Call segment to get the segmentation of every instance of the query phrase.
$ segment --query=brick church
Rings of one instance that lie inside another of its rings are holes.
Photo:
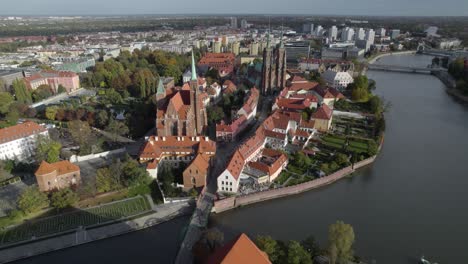
[[[261,91],[263,95],[271,94],[275,91],[279,91],[283,89],[286,85],[286,51],[282,39],[281,40],[279,46],[274,48],[270,47],[269,35],[268,33],[267,40],[267,45],[263,52],[262,80]]]
[[[207,124],[207,116],[206,109],[203,103],[200,95],[202,92],[198,84],[195,62],[194,57],[192,52],[192,74],[189,89],[179,88],[175,88],[165,89],[160,80],[156,95],[157,103],[156,126],[156,136],[195,136],[204,134]]]

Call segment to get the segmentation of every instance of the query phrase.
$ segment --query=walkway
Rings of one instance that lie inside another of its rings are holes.
[[[0,251],[0,263],[4,263],[32,256],[91,242],[98,240],[120,235],[139,230],[159,224],[181,216],[190,214],[193,210],[193,202],[184,202],[180,203],[176,203],[151,206],[155,212],[145,216],[123,222],[103,226],[90,229],[79,229],[63,235],[22,245],[15,247],[4,249]]]

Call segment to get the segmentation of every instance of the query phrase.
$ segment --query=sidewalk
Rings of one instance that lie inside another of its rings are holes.
[[[162,223],[181,216],[191,214],[193,210],[193,203],[187,202],[158,205],[151,205],[155,212],[145,216],[131,220],[99,227],[87,230],[85,229],[79,229],[71,233],[44,240],[33,242],[19,246],[5,249],[0,251],[0,263],[5,263],[24,258],[70,247],[128,233],[147,228]]]

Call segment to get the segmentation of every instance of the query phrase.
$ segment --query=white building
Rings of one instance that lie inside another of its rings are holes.
[[[365,36],[365,32],[363,28],[359,28],[357,31],[356,38],[356,40],[364,40]]]
[[[375,31],[372,29],[368,29],[366,32],[365,40],[371,44],[371,45],[374,44],[375,40]]]
[[[400,30],[398,29],[393,29],[392,31],[391,29],[390,36],[392,40],[393,40],[399,37],[400,35]]]
[[[336,26],[332,26],[329,30],[328,34],[330,39],[333,41],[335,41],[337,38],[338,30]]]
[[[238,27],[237,22],[237,17],[231,17],[230,21],[231,27],[232,28],[236,28]]]
[[[248,22],[244,19],[242,19],[241,22],[241,28],[243,29],[247,29],[248,27]]]
[[[323,27],[319,25],[318,25],[316,29],[315,30],[315,36],[322,36],[323,34]]]
[[[381,28],[377,30],[376,35],[381,36],[379,37],[384,37],[386,34],[386,32],[385,28]]]
[[[47,129],[41,126],[36,123],[28,121],[24,123],[9,127],[0,129],[0,160],[7,160],[30,161],[35,152],[37,139],[38,135],[48,136],[48,132]]]
[[[355,34],[354,29],[347,27],[342,30],[341,39],[343,41],[349,41],[353,40]]]
[[[352,76],[347,72],[336,72],[332,70],[327,70],[322,76],[328,85],[334,88],[342,91],[342,90],[346,89],[347,86],[354,81]]]

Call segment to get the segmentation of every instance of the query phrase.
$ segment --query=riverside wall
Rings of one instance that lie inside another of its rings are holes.
[[[260,202],[283,197],[298,194],[333,183],[352,173],[356,170],[370,164],[375,161],[376,155],[367,159],[354,164],[354,165],[344,168],[330,175],[297,185],[259,192],[247,195],[228,198],[216,201],[214,205],[214,212],[219,213],[233,209],[238,207]]]

